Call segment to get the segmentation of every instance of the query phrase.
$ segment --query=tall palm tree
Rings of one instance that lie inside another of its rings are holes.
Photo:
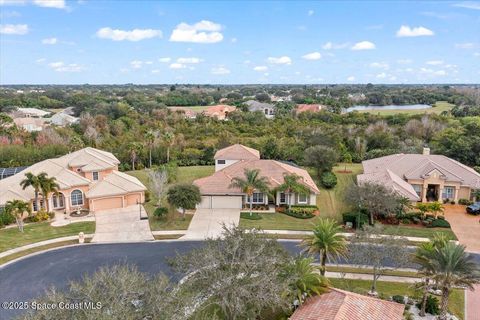
[[[283,184],[282,184],[276,188],[277,191],[286,193],[287,199],[287,204],[290,210],[291,206],[291,202],[290,199],[292,193],[297,194],[309,194],[310,192],[309,188],[304,185],[300,182],[298,181],[302,178],[296,174],[285,174],[284,176],[284,180]]]
[[[253,169],[251,170],[246,168],[244,171],[244,178],[238,177],[234,177],[231,181],[230,188],[239,188],[243,193],[247,194],[250,204],[250,217],[252,214],[252,206],[253,194],[255,190],[259,191],[263,193],[269,193],[268,182],[268,178],[260,176],[260,169]]]
[[[174,141],[175,135],[174,137],[174,133],[170,131],[166,131],[163,136],[163,138],[167,146],[167,164],[170,160],[170,149]]]
[[[147,143],[149,150],[149,168],[153,167],[152,166],[152,149],[154,146],[156,139],[157,136],[155,132],[151,130],[150,130],[146,132],[144,137]]]
[[[140,147],[138,142],[130,142],[127,147],[132,165],[132,170],[135,170],[135,163],[137,160]]]
[[[325,292],[329,285],[328,280],[323,276],[319,274],[317,268],[312,266],[313,260],[312,258],[307,258],[299,257],[286,267],[286,276],[291,277],[292,281],[290,285],[290,288],[294,297],[298,302],[299,306],[303,303],[307,297],[314,295],[319,295]]]
[[[34,200],[35,206],[38,211],[39,207],[39,203],[38,198],[41,186],[38,176],[30,172],[28,172],[24,174],[26,178],[20,182],[20,184],[24,190],[25,189],[31,186],[34,190]]]
[[[423,317],[425,316],[426,304],[431,281],[432,274],[431,270],[421,267],[418,273],[422,275],[422,280],[420,283],[416,284],[416,288],[422,290],[422,298],[420,306],[420,310],[419,315]],[[435,247],[434,243],[431,241],[422,244],[418,246],[412,258],[413,262],[414,262],[421,266],[424,259],[427,259],[428,255],[434,251]]]
[[[465,287],[472,290],[474,284],[480,283],[480,270],[474,261],[472,256],[465,252],[465,246],[455,244],[450,242],[441,247],[437,247],[430,251],[425,253],[424,257],[415,262],[420,264],[421,268],[427,272],[431,273],[431,279],[435,282],[442,292],[439,320],[447,320],[448,303],[451,290],[455,287]]]
[[[320,271],[323,277],[325,274],[325,267],[327,259],[330,258],[334,260],[344,257],[346,257],[348,249],[347,248],[347,242],[345,236],[339,233],[343,230],[334,219],[322,219],[324,218],[318,220],[317,224],[313,227],[313,234],[302,241],[301,246],[305,247],[304,251],[312,255],[318,254],[321,266]]]
[[[19,228],[20,232],[24,232],[23,225],[24,214],[27,213],[25,212],[30,213],[30,207],[29,203],[21,200],[14,199],[14,200],[7,201],[5,207],[5,211],[11,214],[15,217],[18,228]]]
[[[50,210],[49,205],[49,197],[51,193],[54,193],[58,195],[59,191],[59,186],[57,182],[55,177],[48,177],[46,173],[42,172],[38,177],[40,182],[40,189],[44,200],[43,202],[44,208],[48,211]]]

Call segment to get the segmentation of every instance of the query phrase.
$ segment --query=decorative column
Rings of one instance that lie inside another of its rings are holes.
[[[439,190],[438,201],[441,202],[443,201],[443,196],[442,198],[443,194],[443,187],[441,186],[439,186]]]
[[[425,185],[423,185],[422,194],[422,202],[425,202],[423,203],[427,202],[427,197],[426,199],[427,193],[427,186]]]
[[[460,187],[459,186],[455,186],[454,200],[456,204],[458,203],[458,199]]]

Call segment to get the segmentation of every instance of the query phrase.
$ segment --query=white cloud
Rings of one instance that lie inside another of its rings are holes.
[[[28,33],[29,29],[28,25],[24,24],[15,24],[17,25],[10,24],[6,24],[4,25],[0,25],[0,34],[20,35],[24,35]]]
[[[176,26],[172,33],[170,37],[170,41],[177,42],[207,43],[215,43],[223,41],[223,34],[219,32],[222,28],[221,25],[207,20],[203,20],[193,25],[190,25],[183,22]]]
[[[468,43],[459,43],[455,44],[455,48],[464,49],[471,49],[475,47],[475,44],[474,43],[470,43],[466,42]]]
[[[469,9],[478,10],[480,10],[480,3],[471,1],[464,1],[466,2],[462,2],[453,4],[453,6],[458,7]]]
[[[314,15],[315,11],[314,13],[314,10],[309,10],[308,12],[308,16],[310,16]]]
[[[381,73],[376,75],[376,78],[381,79],[383,79],[387,77],[387,74],[383,72]]]
[[[447,72],[444,70],[435,70],[427,68],[422,67],[421,69],[420,67],[420,72],[427,75],[434,76],[443,76],[447,75]]]
[[[355,81],[355,77],[353,76],[349,76],[347,79],[347,81],[351,82],[354,81]]]
[[[444,61],[442,60],[429,60],[431,61],[426,61],[426,64],[429,65],[440,65],[444,64]]]
[[[398,62],[396,63],[403,64],[409,64],[413,62],[411,59],[400,59],[396,61]]]
[[[263,72],[268,70],[268,67],[266,66],[255,66],[253,69],[254,71]]]
[[[279,57],[269,57],[267,58],[267,62],[271,64],[283,64],[290,65],[292,62],[291,58],[287,56],[283,56]]]
[[[142,68],[143,64],[143,61],[138,60],[134,60],[130,62],[131,67],[134,69],[138,69]]]
[[[44,58],[40,58],[36,60],[36,62],[41,64],[42,63],[46,61],[46,59]]]
[[[402,25],[395,35],[398,37],[408,37],[429,36],[433,36],[434,32],[433,31],[422,26],[416,27],[411,27],[406,25]]]
[[[186,58],[179,58],[175,61],[178,63],[183,64],[197,64],[203,61],[202,59],[195,57],[188,57]]]
[[[43,7],[53,8],[64,9],[66,8],[66,4],[65,0],[34,0],[33,3],[38,6]]]
[[[237,42],[237,38],[234,37],[233,39],[232,37],[230,41],[233,43],[236,43]]]
[[[168,63],[172,60],[171,59],[170,57],[166,57],[162,58],[159,58],[158,61],[162,63]]]
[[[373,62],[372,64],[371,62],[369,66],[373,68],[385,69],[389,69],[389,64],[385,62]]]
[[[479,57],[480,56],[480,52],[476,52],[473,54],[475,57]]]
[[[58,62],[53,62],[48,64],[48,66],[57,72],[79,72],[84,70],[84,67],[75,63],[69,64],[65,64],[64,62],[60,61]]]
[[[53,45],[57,43],[58,41],[58,39],[54,37],[50,38],[47,38],[42,40],[42,44]]]
[[[321,59],[322,55],[318,52],[311,52],[313,53],[309,53],[302,56],[303,59],[310,60],[317,60]]]
[[[160,30],[148,29],[135,29],[128,31],[126,30],[114,29],[107,27],[105,27],[100,29],[96,32],[96,36],[103,39],[109,39],[115,41],[125,41],[123,40],[132,41],[138,41],[146,39],[158,37],[162,37],[162,33]]]
[[[0,0],[0,6],[17,5],[23,5],[27,2],[24,0]]]
[[[355,50],[371,50],[376,48],[375,44],[369,41],[362,41],[357,43],[350,49]]]
[[[215,75],[223,75],[230,74],[230,70],[224,67],[216,67],[211,69],[211,73]]]
[[[348,43],[346,43],[337,44],[330,42],[326,42],[323,46],[322,44],[322,49],[326,50],[337,49],[342,49],[348,47]]]
[[[172,69],[182,69],[186,68],[186,65],[179,63],[174,63],[170,64],[169,68]]]
[[[152,74],[156,74],[160,73],[160,70],[159,69],[155,69],[151,71]]]

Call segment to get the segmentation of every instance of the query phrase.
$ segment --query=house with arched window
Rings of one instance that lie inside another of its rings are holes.
[[[7,201],[16,199],[30,202],[34,212],[43,207],[50,211],[57,212],[69,212],[84,208],[94,211],[110,209],[121,208],[144,202],[144,192],[147,188],[136,178],[118,171],[118,166],[120,162],[112,153],[88,147],[54,159],[48,159],[37,163],[10,177],[0,180],[0,206],[4,206]],[[59,186],[59,192],[51,194],[45,200],[40,196],[38,204],[34,202],[35,194],[34,188],[30,187],[23,189],[20,184],[28,171],[36,175],[44,172],[50,177],[54,177]]]

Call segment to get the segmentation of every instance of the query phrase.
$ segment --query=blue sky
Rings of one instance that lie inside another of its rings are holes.
[[[437,2],[349,1],[325,2],[303,1],[239,1],[191,2],[169,1],[111,1],[89,0],[73,1],[51,0],[0,0],[0,84],[31,84],[204,83],[227,84],[264,83],[480,83],[480,1]]]

